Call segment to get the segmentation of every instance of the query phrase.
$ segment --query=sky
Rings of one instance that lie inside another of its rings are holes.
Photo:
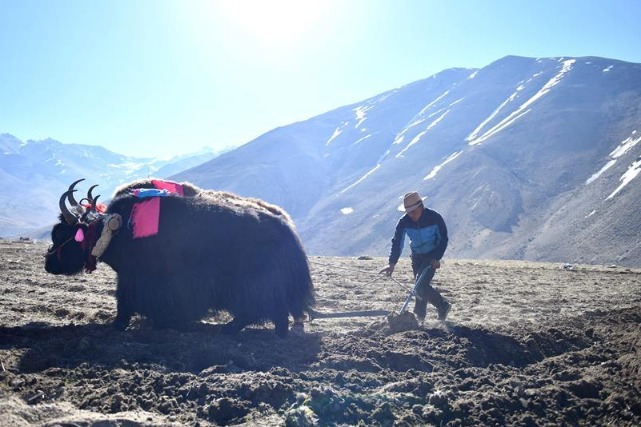
[[[8,133],[24,141],[52,138],[64,143],[98,145],[129,156],[166,157],[198,151],[205,146],[216,150],[242,145],[271,130],[363,100],[454,67],[481,68],[505,56],[550,57],[598,56],[641,64],[641,0],[0,0],[0,134]]]

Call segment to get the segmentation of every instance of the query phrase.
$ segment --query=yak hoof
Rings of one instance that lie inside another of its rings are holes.
[[[295,322],[291,327],[291,331],[294,335],[301,336],[305,334],[304,324],[301,322]]]

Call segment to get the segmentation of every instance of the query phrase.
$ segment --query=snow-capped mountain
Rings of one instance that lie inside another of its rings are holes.
[[[100,184],[94,191],[94,195],[101,194],[101,200],[109,199],[116,187],[132,180],[149,176],[166,177],[214,158],[218,154],[205,150],[199,153],[163,160],[148,158],[134,158],[118,154],[97,146],[66,144],[50,139],[24,142],[8,134],[0,134],[0,180],[3,184],[0,194],[0,237],[32,236],[35,229],[46,227],[55,222],[59,212],[58,199],[66,187],[76,179],[85,178],[88,185],[84,187],[85,191],[91,184]]]
[[[231,190],[243,195],[261,197],[286,208],[294,218],[308,253],[331,255],[387,255],[404,193],[415,189],[428,198],[426,204],[442,213],[449,227],[450,243],[446,258],[507,258],[566,262],[609,263],[641,266],[641,177],[641,65],[594,57],[570,58],[529,58],[508,56],[480,69],[449,69],[428,78],[318,116],[274,130],[227,154],[171,177],[209,188]]]

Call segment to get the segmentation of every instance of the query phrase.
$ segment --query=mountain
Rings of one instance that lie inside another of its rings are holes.
[[[404,193],[415,190],[427,197],[426,204],[440,212],[447,222],[451,241],[445,258],[496,258],[641,266],[641,187],[637,178],[641,166],[641,65],[597,57],[565,58],[531,58],[508,56],[479,69],[448,69],[430,77],[303,121],[275,129],[231,152],[172,176],[208,188],[230,190],[242,195],[260,197],[284,207],[293,217],[309,254],[332,255],[387,255]]]
[[[0,193],[0,237],[35,236],[41,228],[46,228],[55,223],[59,212],[58,201],[61,194],[70,183],[80,178],[86,178],[87,185],[77,187],[82,191],[88,189],[89,185],[99,184],[93,194],[100,194],[103,201],[111,196],[116,187],[132,180],[149,176],[166,177],[214,158],[218,154],[205,149],[201,152],[165,160],[130,157],[115,153],[98,146],[66,144],[50,139],[35,141],[31,140],[24,142],[9,134],[0,134],[0,180],[3,184]]]

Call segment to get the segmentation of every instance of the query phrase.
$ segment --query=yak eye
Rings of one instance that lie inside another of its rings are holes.
[[[52,240],[54,243],[57,242],[64,240],[68,238],[67,233],[68,230],[64,229],[61,227],[55,227],[52,231]]]

